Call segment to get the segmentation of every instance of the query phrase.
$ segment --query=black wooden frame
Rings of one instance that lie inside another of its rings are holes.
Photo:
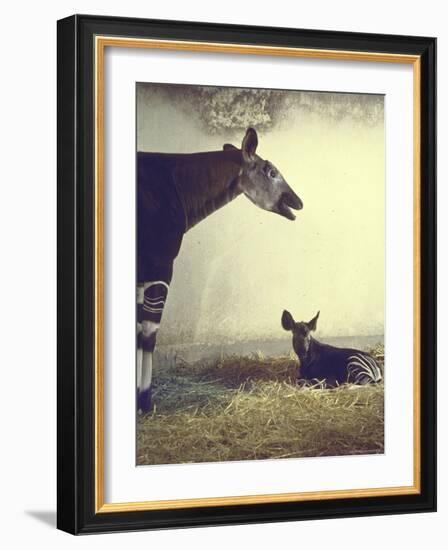
[[[73,534],[144,529],[280,521],[432,511],[436,509],[436,210],[436,38],[288,29],[76,15],[58,22],[58,402],[58,506],[57,527]],[[93,48],[95,35],[232,43],[419,55],[421,59],[421,426],[421,493],[412,495],[353,498],[304,502],[239,505],[152,511],[119,512],[95,514],[94,501],[94,191],[94,65]]]

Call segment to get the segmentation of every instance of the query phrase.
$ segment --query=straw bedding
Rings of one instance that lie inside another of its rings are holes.
[[[319,384],[309,384],[298,380],[298,362],[292,357],[269,358],[256,354],[250,357],[224,357],[213,362],[188,364],[179,357],[174,364],[156,369],[154,380],[154,409],[152,414],[137,418],[137,461],[138,465],[226,461],[369,454],[384,453],[384,384],[368,386],[344,385],[330,390]],[[370,351],[381,362],[385,354],[381,345]]]

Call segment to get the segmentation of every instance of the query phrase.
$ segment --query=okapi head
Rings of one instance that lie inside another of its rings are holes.
[[[285,310],[284,309],[281,320],[283,328],[288,331],[292,331],[293,339],[293,348],[299,359],[305,358],[308,352],[311,340],[311,332],[316,331],[317,322],[320,312],[317,312],[316,316],[308,322],[300,321],[302,322],[296,322],[289,311]]]
[[[294,220],[295,216],[291,210],[291,208],[298,210],[303,209],[303,203],[287,183],[277,168],[270,162],[261,158],[255,153],[258,145],[258,139],[256,131],[252,128],[248,128],[242,143],[241,151],[242,153],[242,164],[238,181],[238,185],[241,190],[254,204],[263,209],[269,211],[279,214],[290,220]],[[229,150],[236,149],[233,145],[225,144],[223,150]]]

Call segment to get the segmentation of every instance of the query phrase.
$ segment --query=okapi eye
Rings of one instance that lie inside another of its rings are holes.
[[[269,173],[269,175],[271,178],[275,178],[277,174],[275,170],[273,169],[271,169]]]

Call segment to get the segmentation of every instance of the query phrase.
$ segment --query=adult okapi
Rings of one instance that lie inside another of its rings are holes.
[[[258,207],[278,214],[290,220],[296,219],[290,208],[301,209],[304,204],[289,186],[275,166],[256,154],[258,139],[256,131],[248,127],[240,149],[228,144],[220,151],[187,154],[137,153],[137,301],[138,305],[137,344],[137,408],[140,413],[147,413],[151,408],[152,357],[173,270],[173,263],[178,254],[184,234],[202,220],[243,193]]]
[[[296,322],[289,311],[284,310],[282,315],[281,322],[284,329],[292,332],[293,347],[300,364],[300,379],[324,381],[326,385],[331,387],[346,383],[350,383],[362,385],[381,382],[382,378],[382,373],[379,366],[370,354],[356,349],[339,348],[319,342],[311,336],[311,332],[316,330],[317,322],[320,311],[310,322]]]

